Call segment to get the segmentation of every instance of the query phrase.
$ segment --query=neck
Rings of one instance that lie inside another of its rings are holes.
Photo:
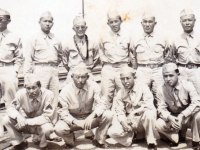
[[[2,32],[8,28],[0,28],[0,32]]]
[[[189,31],[186,31],[184,30],[185,33],[189,34],[193,32],[193,30]]]
[[[49,31],[44,31],[42,30],[43,33],[48,34],[51,32]]]
[[[85,35],[85,34],[83,36],[79,36],[77,35],[75,36],[79,39],[83,39]]]

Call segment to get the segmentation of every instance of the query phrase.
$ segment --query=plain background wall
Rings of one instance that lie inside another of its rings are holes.
[[[185,8],[191,8],[194,12],[196,16],[197,22],[196,20],[195,31],[200,32],[200,0],[85,0],[85,18],[87,22],[88,27],[87,34],[91,35],[95,38],[98,38],[100,34],[106,33],[108,29],[107,22],[107,17],[106,12],[110,9],[116,8],[122,16],[124,20],[123,26],[132,36],[136,36],[144,31],[143,30],[141,24],[141,17],[144,11],[153,11],[156,16],[157,23],[155,31],[163,34],[163,36],[167,36],[169,40],[176,36],[182,32],[182,28],[180,24],[180,11]],[[10,12],[11,16],[11,22],[7,28],[12,31],[19,35],[22,39],[24,47],[24,52],[26,49],[26,44],[28,39],[34,34],[40,30],[40,27],[38,23],[39,18],[42,12],[47,11],[47,10],[51,12],[54,18],[54,25],[52,29],[52,33],[53,33],[63,42],[67,41],[67,39],[72,37],[74,33],[72,29],[73,18],[82,12],[82,0],[0,0],[0,8],[5,9]]]

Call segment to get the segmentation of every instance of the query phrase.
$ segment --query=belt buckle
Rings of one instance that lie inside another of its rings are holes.
[[[0,63],[0,67],[3,67],[4,65],[4,63]]]
[[[118,65],[119,64],[112,64],[112,67],[116,68]]]
[[[188,64],[188,69],[192,69],[192,65],[190,64]]]
[[[152,70],[153,69],[155,68],[154,65],[154,64],[150,64],[149,66]]]

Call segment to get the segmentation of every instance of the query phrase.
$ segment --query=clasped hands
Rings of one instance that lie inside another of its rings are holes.
[[[176,130],[176,131],[180,130],[182,126],[182,122],[184,118],[184,115],[180,113],[177,117],[171,115],[167,118],[171,121],[171,124],[172,128]]]

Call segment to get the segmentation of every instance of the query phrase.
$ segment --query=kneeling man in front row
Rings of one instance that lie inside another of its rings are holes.
[[[107,135],[107,131],[112,121],[113,116],[110,110],[106,110],[106,101],[101,95],[101,91],[97,83],[93,81],[88,80],[88,71],[86,66],[75,66],[72,71],[73,82],[68,84],[64,87],[59,95],[59,101],[62,107],[59,113],[60,119],[55,126],[55,133],[59,136],[63,138],[66,144],[66,148],[70,148],[74,146],[75,139],[73,131],[82,130],[89,130],[98,127],[93,141],[93,144],[98,147],[107,148],[105,141]]]
[[[192,141],[193,149],[200,149],[199,145],[200,137],[199,135],[200,131],[200,97],[197,93],[196,89],[192,83],[184,80],[178,79],[179,71],[176,64],[172,63],[168,63],[163,66],[163,76],[165,83],[161,86],[158,89],[157,95],[158,99],[158,112],[159,118],[156,123],[156,127],[160,134],[162,139],[169,142],[171,147],[174,146],[178,146],[178,142],[185,142],[185,139],[187,128],[191,128],[192,136]]]
[[[135,82],[135,70],[129,67],[125,67],[121,69],[120,76],[121,81],[124,87],[118,92],[114,100],[115,106],[114,104],[114,109],[116,113],[117,118],[113,120],[113,124],[108,131],[108,134],[119,143],[125,146],[131,146],[133,138],[135,133],[138,133],[145,132],[148,145],[148,149],[156,149],[155,129],[156,115],[156,110],[153,104],[153,96],[148,86],[138,82]]]
[[[53,116],[55,109],[52,105],[54,98],[54,93],[49,90],[42,88],[41,89],[41,84],[37,76],[36,76],[32,74],[26,76],[25,81],[25,88],[21,90],[18,91],[16,95],[14,100],[10,103],[10,105],[7,110],[7,114],[3,119],[3,123],[4,125],[7,129],[11,139],[11,142],[13,146],[11,149],[16,150],[23,150],[27,148],[28,144],[24,137],[23,137],[22,133],[36,134],[39,135],[39,139],[38,143],[41,149],[48,149],[48,145],[47,140],[51,140],[50,136],[53,131],[53,124],[51,124],[56,122],[56,118],[53,118]]]

